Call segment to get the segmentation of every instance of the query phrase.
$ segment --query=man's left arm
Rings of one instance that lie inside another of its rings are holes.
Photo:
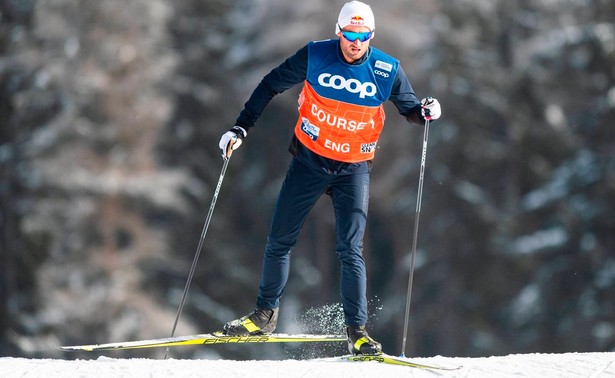
[[[396,74],[389,99],[395,104],[400,114],[406,117],[407,121],[416,125],[423,125],[427,117],[431,120],[439,118],[440,114],[440,106],[436,99],[428,98],[419,101],[401,65]],[[429,108],[435,105],[437,106],[437,111],[430,112]]]

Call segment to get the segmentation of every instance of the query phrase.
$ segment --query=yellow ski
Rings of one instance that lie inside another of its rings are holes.
[[[207,345],[237,343],[292,343],[315,342],[333,342],[346,341],[347,337],[344,335],[316,335],[302,334],[298,335],[280,334],[257,335],[251,336],[229,336],[215,333],[213,334],[200,334],[194,335],[162,338],[146,340],[120,342],[101,344],[69,346],[61,346],[60,349],[66,351],[91,351],[122,350],[148,348],[181,346],[194,345]]]
[[[404,366],[422,369],[433,370],[451,371],[461,369],[462,366],[447,367],[435,365],[431,365],[414,362],[404,357],[397,357],[389,355],[383,353],[378,355],[356,355],[344,356],[340,357],[342,360],[354,362],[376,362],[386,364]]]

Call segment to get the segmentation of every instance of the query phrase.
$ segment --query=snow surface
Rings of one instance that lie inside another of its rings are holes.
[[[483,378],[506,377],[538,377],[542,378],[561,377],[615,377],[615,352],[603,353],[531,354],[481,358],[453,358],[447,357],[415,358],[411,360],[422,363],[464,367],[456,371],[434,372],[412,368],[379,364],[375,362],[364,363],[342,362],[329,359],[305,360],[261,361],[207,360],[190,360],[170,359],[166,360],[144,359],[119,359],[104,357],[88,360],[33,359],[5,357],[0,358],[0,378],[18,378],[44,377],[48,378],[117,377],[137,378],[142,377],[227,377],[231,378],[248,377],[265,377],[304,378],[325,377],[339,378],[384,377],[476,377]]]

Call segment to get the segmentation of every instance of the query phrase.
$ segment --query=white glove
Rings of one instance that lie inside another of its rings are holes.
[[[222,152],[223,159],[228,159],[231,155],[233,150],[238,149],[242,143],[243,138],[247,136],[247,131],[243,128],[236,125],[224,134],[222,136],[219,143],[219,146]]]
[[[441,117],[441,108],[440,104],[437,99],[431,97],[427,97],[421,100],[421,113],[422,117],[426,120],[435,120]]]

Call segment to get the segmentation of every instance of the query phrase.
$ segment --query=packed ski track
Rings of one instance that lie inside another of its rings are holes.
[[[95,356],[91,359],[70,360],[54,359],[35,359],[0,357],[0,378],[21,378],[44,377],[48,378],[117,377],[135,378],[144,377],[227,377],[231,378],[256,377],[310,378],[319,377],[352,378],[370,377],[474,377],[483,378],[506,377],[538,377],[542,378],[565,377],[584,377],[601,378],[615,377],[615,352],[604,353],[528,354],[479,358],[449,357],[413,358],[413,362],[450,367],[463,366],[459,369],[452,371],[432,371],[400,366],[385,365],[377,362],[342,362],[333,358],[309,360],[262,360],[254,361],[212,360],[195,359],[191,360],[177,359],[158,360],[152,359],[124,359]]]

